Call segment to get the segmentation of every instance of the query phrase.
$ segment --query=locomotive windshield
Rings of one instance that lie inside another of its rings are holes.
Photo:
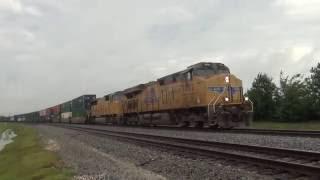
[[[206,76],[218,74],[229,74],[230,72],[229,68],[224,65],[225,64],[215,63],[205,63],[201,64],[197,64],[199,65],[193,67],[193,75],[198,76]]]

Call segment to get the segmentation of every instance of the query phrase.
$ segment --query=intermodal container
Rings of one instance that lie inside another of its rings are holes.
[[[24,115],[26,123],[27,122],[40,122],[41,121],[40,116],[40,114],[38,110],[37,112],[35,112],[29,113]]]
[[[67,101],[69,102],[66,102],[62,104],[61,105],[61,113],[67,112],[71,112],[72,110],[71,111],[72,105],[72,101]]]
[[[46,110],[43,110],[39,111],[40,118],[41,117],[45,117],[47,115],[47,111]]]
[[[27,120],[26,119],[25,114],[22,114],[18,115],[14,115],[13,121],[19,122],[23,122]]]
[[[72,109],[73,117],[82,117],[87,115],[87,111],[91,108],[90,107],[91,102],[95,100],[96,96],[94,95],[85,95],[81,96],[72,100]]]
[[[61,116],[60,118],[61,109],[61,105],[59,105],[49,108],[49,121],[52,122],[60,122]]]
[[[91,106],[91,102],[95,100],[96,99],[96,95],[85,95],[81,96],[72,100],[72,122],[75,123],[84,123],[90,110]]]
[[[72,118],[72,112],[65,112],[61,114],[62,119],[68,119]]]
[[[71,122],[72,114],[72,101],[67,101],[69,102],[66,102],[62,104],[61,105],[61,122],[65,123],[69,123]]]
[[[60,114],[60,111],[61,105],[58,105],[51,108],[51,113],[56,114]]]

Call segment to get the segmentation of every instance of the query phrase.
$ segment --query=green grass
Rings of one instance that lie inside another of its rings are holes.
[[[254,121],[251,126],[252,128],[269,129],[279,129],[296,130],[320,130],[320,121],[301,122],[281,122],[263,121]]]
[[[0,123],[0,132],[2,133],[4,130],[9,128],[14,130],[14,131],[18,136],[14,138],[14,142],[6,146],[0,153],[0,180],[39,180],[64,180],[71,179],[72,175],[71,171],[62,168],[62,164],[54,153],[49,151],[45,150],[43,146],[41,145],[40,140],[35,130],[31,128],[21,125],[10,124],[4,123]]]

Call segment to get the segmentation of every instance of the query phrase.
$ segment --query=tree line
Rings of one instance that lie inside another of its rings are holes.
[[[320,62],[318,65],[311,68],[310,73],[307,77],[301,74],[296,74],[292,76],[285,75],[284,71],[280,73],[280,81],[278,86],[271,77],[265,73],[259,73],[252,83],[252,87],[248,90],[247,94],[254,104],[254,120],[267,120],[290,121],[320,120]]]

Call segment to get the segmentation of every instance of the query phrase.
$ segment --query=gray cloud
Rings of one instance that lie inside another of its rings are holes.
[[[233,0],[228,1],[218,0],[204,0],[200,2],[195,0],[131,1],[120,0],[116,1],[109,0],[105,1],[100,0],[86,1],[75,0],[61,1],[37,0],[1,0],[0,6],[0,114],[19,113],[36,110],[57,104],[85,93],[93,93],[99,96],[137,84],[149,81],[179,70],[199,61],[216,61],[223,62],[231,68],[232,72],[244,80],[244,84],[247,88],[257,73],[264,72],[271,74],[276,80],[281,69],[290,74],[301,72],[306,73],[320,58],[320,47],[318,35],[320,31],[320,13],[318,1],[282,0],[273,0],[245,1]]]

